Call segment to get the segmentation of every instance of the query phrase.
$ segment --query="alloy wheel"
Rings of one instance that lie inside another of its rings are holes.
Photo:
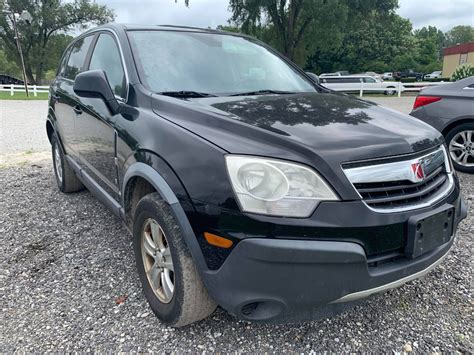
[[[458,164],[465,167],[474,167],[474,130],[466,130],[458,133],[454,136],[450,142],[449,147],[450,154],[452,159]]]
[[[168,242],[165,234],[161,226],[154,219],[150,218],[145,221],[142,231],[141,247],[144,266],[148,281],[156,296],[162,303],[170,303],[173,297],[175,284],[174,273],[174,267]]]
[[[62,183],[63,177],[62,167],[61,156],[58,145],[56,143],[54,146],[54,165],[57,177],[60,183]]]

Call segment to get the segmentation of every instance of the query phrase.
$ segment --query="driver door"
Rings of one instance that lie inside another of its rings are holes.
[[[116,155],[116,133],[114,125],[119,115],[112,115],[102,99],[98,98],[88,98],[80,97],[79,109],[76,124],[77,143],[81,161],[85,171],[112,197],[118,202],[120,198],[117,170],[115,159]],[[109,83],[118,100],[125,101],[126,93],[126,78],[119,48],[115,39],[109,32],[102,32],[98,37],[88,63],[88,70],[100,69],[105,71]]]

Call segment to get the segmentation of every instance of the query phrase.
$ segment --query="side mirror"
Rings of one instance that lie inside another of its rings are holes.
[[[306,72],[306,73],[315,83],[320,84],[320,81],[318,75],[315,74],[311,72]]]
[[[99,98],[103,99],[105,103],[113,115],[119,113],[120,109],[120,105],[113,92],[108,81],[106,74],[103,70],[92,70],[90,71],[82,72],[76,76],[73,89],[76,94],[81,97]]]

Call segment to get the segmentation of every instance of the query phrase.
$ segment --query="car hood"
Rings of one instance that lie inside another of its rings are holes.
[[[428,125],[410,116],[364,101],[344,95],[329,93],[253,96],[243,97],[221,97],[185,100],[171,99],[154,100],[154,111],[197,134],[231,153],[267,155],[281,155],[281,150],[292,151],[311,150],[315,155],[338,164],[344,162],[405,154],[430,148],[443,142],[441,134]],[[181,108],[173,107],[175,102],[179,102]],[[272,154],[271,150],[276,150],[276,154]]]
[[[270,157],[303,163],[314,168],[324,176],[342,196],[358,199],[352,186],[345,175],[341,167],[343,163],[410,153],[431,148],[444,142],[441,134],[428,125],[410,116],[344,95],[330,92],[309,94],[252,96],[246,97],[219,97],[184,100],[152,94],[152,106],[155,113],[181,127],[190,134],[197,135],[202,139],[228,153]],[[197,155],[195,159],[206,159]]]

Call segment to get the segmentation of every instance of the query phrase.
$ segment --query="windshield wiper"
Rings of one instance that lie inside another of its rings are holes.
[[[183,90],[181,91],[172,91],[160,92],[156,94],[162,95],[180,98],[194,98],[213,97],[217,97],[217,95],[202,92],[190,91]]]
[[[296,92],[287,91],[273,90],[259,90],[257,91],[252,91],[239,93],[228,95],[231,96],[246,96],[261,95],[276,94],[285,95],[296,94]]]

